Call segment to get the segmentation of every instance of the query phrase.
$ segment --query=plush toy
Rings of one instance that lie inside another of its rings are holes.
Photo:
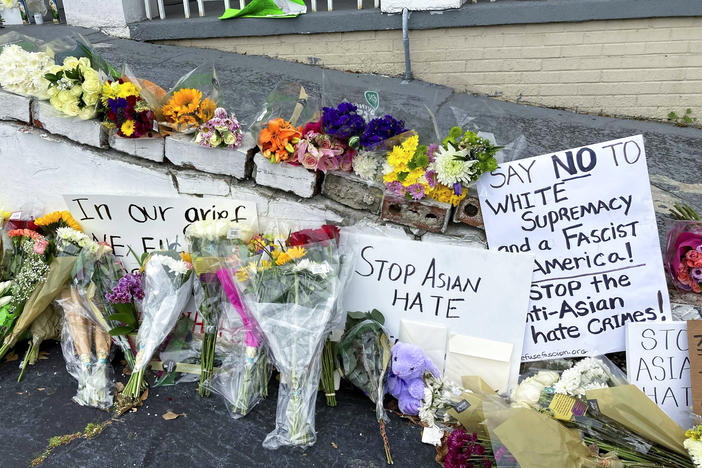
[[[404,413],[410,415],[417,415],[419,411],[424,394],[424,385],[423,376],[426,370],[438,378],[440,375],[439,370],[417,345],[398,342],[392,347],[391,356],[391,363],[386,383],[386,391],[398,399],[399,409]]]

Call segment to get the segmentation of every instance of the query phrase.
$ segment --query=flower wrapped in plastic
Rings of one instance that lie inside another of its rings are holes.
[[[217,105],[219,86],[214,67],[210,65],[201,65],[180,78],[174,86],[165,94],[155,94],[142,91],[142,95],[152,104],[158,121],[165,126],[176,132],[191,133],[213,118]]]
[[[214,117],[201,125],[195,138],[195,142],[201,146],[210,148],[225,147],[229,149],[235,149],[242,145],[243,135],[241,126],[234,113],[228,115],[226,109],[220,107],[214,110]]]
[[[268,246],[259,254],[240,249],[241,266],[236,273],[238,290],[245,306],[255,320],[267,344],[274,364],[280,373],[280,382],[275,430],[265,438],[264,447],[274,449],[284,445],[305,447],[313,444],[317,440],[314,428],[315,402],[320,380],[322,347],[336,315],[335,303],[341,291],[341,264],[336,239],[330,236],[324,239],[316,233],[322,229],[291,233],[286,243],[277,235],[278,241],[272,246]]]
[[[23,40],[16,43],[4,45],[0,43],[0,87],[7,91],[23,95],[32,96],[44,100],[49,98],[48,90],[49,82],[44,76],[54,64],[54,58],[51,49],[30,51],[21,46],[27,43]]]
[[[141,95],[141,90],[137,83],[130,81],[124,78],[114,81],[108,80],[102,86],[100,99],[98,103],[98,113],[103,116],[103,126],[114,130],[118,136],[125,138],[151,137],[157,133],[154,129],[155,116],[154,112],[148,103]]]
[[[216,345],[219,325],[226,299],[217,273],[220,263],[220,256],[228,256],[232,254],[236,246],[240,244],[241,238],[251,237],[251,233],[242,235],[242,229],[249,233],[248,229],[226,219],[197,221],[189,225],[186,231],[195,278],[193,286],[198,314],[202,318],[204,331],[202,340],[201,361],[201,369],[199,390],[200,396],[209,396],[207,385],[212,374],[215,362]]]
[[[699,294],[702,290],[702,222],[696,212],[688,206],[676,206],[677,211],[672,212],[677,219],[669,221],[670,226],[668,231],[665,258],[665,264],[674,284],[678,289]]]
[[[171,250],[154,252],[148,258],[144,267],[143,282],[144,299],[142,305],[142,322],[138,329],[137,340],[138,351],[135,361],[133,372],[123,392],[125,396],[134,398],[138,397],[144,382],[144,373],[155,351],[172,330],[191,296],[192,292],[192,266],[181,259],[180,253]]]

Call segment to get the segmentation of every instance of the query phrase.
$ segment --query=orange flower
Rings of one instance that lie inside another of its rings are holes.
[[[262,129],[259,135],[258,142],[263,155],[273,163],[279,163],[290,159],[295,150],[294,146],[299,142],[302,135],[302,127],[295,127],[289,122],[281,118],[269,120],[266,127]]]
[[[44,238],[40,234],[35,231],[28,229],[15,229],[8,232],[8,237],[14,237],[23,236],[31,238],[35,240],[39,240]]]
[[[184,130],[188,128],[197,126],[211,119],[214,115],[216,104],[212,99],[208,98],[203,99],[202,92],[196,89],[186,88],[175,91],[168,101],[162,106],[161,111],[165,120],[175,125],[177,130]]]
[[[199,109],[197,113],[198,118],[201,123],[207,122],[214,117],[214,112],[217,106],[215,102],[211,99],[205,98],[202,102]]]

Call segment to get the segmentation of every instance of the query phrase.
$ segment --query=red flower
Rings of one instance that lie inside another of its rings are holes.
[[[323,133],[322,130],[322,123],[321,119],[317,122],[310,122],[305,125],[303,129],[302,134],[303,136],[307,134],[307,133],[311,131],[317,133]]]
[[[338,243],[339,235],[339,228],[333,225],[324,225],[319,229],[307,229],[295,232],[291,234],[288,240],[288,246],[298,246],[313,243],[319,243],[323,245],[328,245],[329,241],[333,240]]]

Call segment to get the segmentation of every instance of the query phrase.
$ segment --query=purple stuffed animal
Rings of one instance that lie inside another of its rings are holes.
[[[398,399],[399,409],[404,413],[410,415],[417,415],[419,411],[424,394],[424,385],[423,376],[426,371],[431,372],[436,378],[440,376],[439,370],[417,345],[398,342],[392,347],[391,356],[391,364],[386,382],[386,391]]]

